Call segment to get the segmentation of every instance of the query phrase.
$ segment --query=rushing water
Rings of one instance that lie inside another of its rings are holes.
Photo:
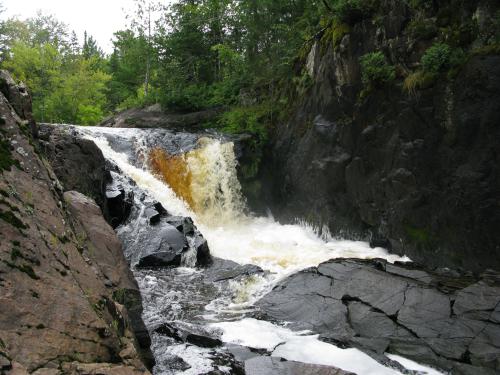
[[[383,366],[365,354],[355,349],[341,349],[318,340],[317,336],[307,332],[293,332],[285,327],[255,319],[249,315],[255,302],[266,293],[280,280],[290,274],[334,258],[384,258],[391,262],[405,259],[389,254],[382,248],[371,249],[366,242],[340,240],[327,236],[319,237],[314,230],[306,225],[282,225],[270,217],[255,217],[246,213],[236,172],[237,163],[232,143],[221,138],[181,136],[174,142],[169,132],[154,130],[95,128],[78,128],[82,134],[96,143],[106,157],[120,168],[122,172],[161,203],[171,214],[191,217],[208,242],[212,255],[239,263],[257,265],[267,272],[258,276],[254,275],[241,280],[231,282],[224,288],[202,282],[203,271],[186,268],[135,272],[144,296],[144,318],[148,328],[167,320],[190,324],[198,324],[206,329],[220,331],[224,342],[268,350],[273,355],[302,362],[336,366],[360,374],[400,374],[395,370]],[[158,364],[155,373],[201,374],[214,369],[213,353],[209,350],[187,345],[179,345],[164,337],[154,336],[153,348]],[[175,168],[184,174],[181,180],[174,182],[159,170],[151,171],[150,151],[158,146],[170,154],[176,154]],[[392,359],[403,364],[406,368],[432,374],[439,373],[394,355]],[[174,368],[161,365],[169,362],[175,356],[181,357],[189,366]],[[230,372],[229,368],[219,365],[218,370]]]

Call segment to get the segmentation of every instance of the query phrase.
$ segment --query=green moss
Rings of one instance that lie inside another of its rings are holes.
[[[18,241],[14,241],[16,240],[12,241],[11,240],[12,245],[18,247],[20,247],[21,243]]]
[[[16,217],[12,211],[4,211],[0,209],[0,219],[21,230],[22,229],[26,229],[29,227],[28,226],[24,224],[21,220]]]
[[[472,50],[471,55],[474,56],[479,56],[496,55],[500,55],[500,43],[495,43],[493,44],[487,45],[480,48],[479,48]]]
[[[10,145],[8,141],[4,140],[0,140],[0,171],[6,171],[4,170],[10,171],[12,166],[15,166],[21,169],[20,162],[15,159],[12,158],[12,155],[10,149]]]
[[[19,249],[15,248],[14,247],[11,251],[11,260],[14,261],[18,258],[22,258],[23,257],[22,254]]]
[[[8,192],[5,191],[0,189],[0,195],[4,196],[4,197],[8,198],[9,196]]]
[[[328,49],[331,44],[335,50],[339,47],[343,37],[351,32],[351,27],[346,23],[340,21],[336,19],[333,19],[325,30],[322,37],[320,41],[320,51],[323,56]]]
[[[404,228],[406,233],[412,242],[418,245],[419,246],[427,246],[431,245],[434,241],[433,242],[433,237],[429,232],[427,229],[414,227],[407,224]]]

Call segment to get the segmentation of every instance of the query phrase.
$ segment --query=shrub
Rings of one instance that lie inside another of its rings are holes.
[[[467,61],[467,57],[463,50],[459,48],[452,49],[449,45],[442,43],[437,43],[428,49],[422,57],[422,66],[425,72],[436,74],[437,73],[447,71],[455,75],[463,64]]]
[[[426,51],[421,60],[424,71],[432,73],[437,73],[446,69],[449,65],[451,54],[451,48],[447,44],[441,43],[437,43],[432,46]]]
[[[334,10],[336,17],[340,22],[345,23],[352,25],[360,21],[371,13],[372,9],[372,4],[370,0],[338,0],[334,7]]]
[[[394,66],[388,64],[382,52],[379,51],[366,54],[360,58],[362,81],[366,87],[378,87],[394,80],[396,75]]]

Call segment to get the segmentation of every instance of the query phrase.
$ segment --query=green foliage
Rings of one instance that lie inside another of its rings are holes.
[[[467,57],[463,50],[459,48],[452,49],[449,45],[442,43],[436,43],[428,49],[422,57],[422,67],[425,72],[435,74],[447,71],[452,75],[456,74],[456,72],[466,61]]]
[[[372,12],[373,8],[373,2],[370,0],[337,0],[333,8],[334,13],[336,18],[343,23],[346,23],[350,25],[353,25],[366,17]]]
[[[244,132],[256,135],[259,140],[263,141],[267,139],[268,135],[268,125],[270,121],[270,117],[272,116],[272,104],[265,102],[267,103],[258,104],[253,106],[241,107],[234,107],[222,115],[219,121],[220,129],[226,132],[233,133]]]
[[[422,58],[422,64],[424,71],[432,73],[437,73],[444,70],[448,67],[450,61],[451,53],[451,49],[449,45],[442,43],[436,43],[428,49],[425,53]]]
[[[351,27],[346,23],[342,22],[335,18],[331,20],[331,21],[328,27],[324,31],[321,41],[322,53],[325,53],[330,43],[334,44],[333,45],[334,49],[338,48],[343,38],[346,34],[350,33]]]
[[[366,54],[360,58],[362,81],[365,87],[380,87],[394,80],[396,76],[394,66],[388,64],[383,53],[379,51]]]
[[[93,39],[85,34],[84,46],[80,49],[75,33],[70,37],[66,26],[51,16],[39,15],[35,18],[24,21],[13,19],[6,21],[8,33],[4,35],[5,47],[2,53],[2,67],[11,71],[16,79],[23,81],[27,84],[33,95],[33,110],[35,118],[39,121],[60,122],[82,124],[96,124],[104,117],[107,98],[105,94],[110,76],[104,72],[106,66],[102,53]]]

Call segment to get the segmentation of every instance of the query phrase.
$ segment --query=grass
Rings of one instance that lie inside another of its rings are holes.
[[[427,73],[421,70],[419,70],[408,75],[405,79],[403,83],[403,90],[410,95],[416,95],[417,90],[426,88],[431,87],[435,80],[435,75],[431,73]]]

